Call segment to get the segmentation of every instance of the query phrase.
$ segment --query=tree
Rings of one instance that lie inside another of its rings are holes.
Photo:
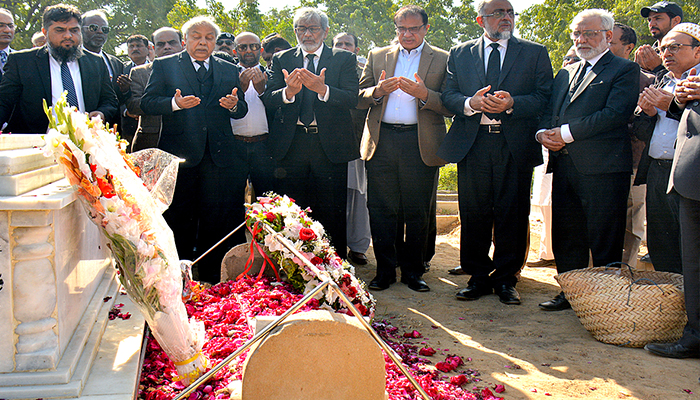
[[[638,46],[642,44],[652,44],[654,40],[649,33],[646,20],[640,14],[640,9],[653,3],[646,0],[545,0],[544,4],[533,5],[521,14],[518,21],[518,27],[522,37],[531,40],[544,44],[548,49],[555,71],[561,67],[561,60],[573,43],[569,36],[570,31],[569,25],[575,15],[582,10],[590,8],[601,8],[606,9],[613,13],[617,22],[626,24],[634,28],[638,36]],[[684,10],[684,21],[699,21],[700,13],[697,0],[675,0]]]
[[[114,53],[114,48],[123,43],[129,35],[140,33],[148,37],[157,28],[168,25],[167,14],[173,7],[175,0],[117,0],[103,1],[99,0],[75,1],[68,0],[63,3],[76,5],[82,12],[94,9],[104,9],[107,13],[111,30],[105,48],[108,52]],[[17,27],[15,38],[12,44],[13,49],[31,48],[31,36],[36,32],[41,30],[43,12],[46,7],[62,1],[56,0],[31,0],[27,1],[13,0],[0,0],[0,6],[8,9],[13,13]]]

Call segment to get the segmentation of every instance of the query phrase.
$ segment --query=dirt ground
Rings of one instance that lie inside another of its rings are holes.
[[[523,304],[510,307],[501,303],[495,294],[470,302],[458,301],[454,294],[468,283],[468,276],[451,276],[446,271],[459,264],[459,230],[437,237],[437,255],[433,258],[431,270],[424,277],[432,291],[425,293],[415,293],[399,282],[386,291],[373,292],[377,302],[377,319],[393,317],[392,324],[406,330],[417,329],[423,334],[428,345],[436,349],[446,349],[433,356],[434,362],[443,361],[446,354],[458,354],[464,358],[471,357],[464,367],[479,370],[485,383],[505,385],[506,391],[499,395],[507,399],[696,399],[700,398],[700,361],[668,359],[654,356],[642,349],[619,347],[598,342],[583,327],[572,310],[557,312],[543,312],[536,305],[551,298],[561,290],[554,279],[555,268],[524,268],[518,288]],[[368,254],[370,264],[356,268],[358,276],[368,282],[374,277],[376,267],[371,248]],[[533,261],[539,244],[539,222],[531,225],[531,245],[529,257]]]

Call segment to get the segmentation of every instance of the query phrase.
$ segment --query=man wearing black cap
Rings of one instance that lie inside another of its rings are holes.
[[[222,32],[217,38],[215,47],[215,51],[222,51],[229,54],[233,57],[235,57],[234,49],[234,45],[235,37],[233,34],[226,32]]]
[[[661,57],[656,51],[659,44],[663,38],[673,27],[682,22],[683,16],[683,12],[680,6],[674,2],[662,1],[651,6],[641,8],[641,16],[647,19],[649,28],[651,34],[656,40],[653,46],[645,45],[639,47],[635,53],[635,62],[639,64],[641,68],[659,77],[665,75],[668,71],[663,67]]]

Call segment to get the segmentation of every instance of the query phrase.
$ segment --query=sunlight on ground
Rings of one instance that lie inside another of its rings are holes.
[[[113,365],[113,370],[119,370],[125,364],[134,356],[140,352],[142,340],[142,337],[138,335],[134,335],[126,338],[119,343],[118,349],[116,353],[115,358]]]

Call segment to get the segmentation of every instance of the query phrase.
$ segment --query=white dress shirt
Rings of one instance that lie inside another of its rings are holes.
[[[59,62],[51,56],[49,54],[49,60],[51,83],[52,103],[54,106],[64,91],[61,73],[61,67]],[[81,76],[78,61],[72,61],[67,63],[68,67],[70,71],[79,104],[77,109],[81,112],[86,112],[83,94]]]
[[[386,106],[384,114],[382,118],[382,122],[393,124],[415,125],[418,121],[418,107],[416,103],[418,100],[413,96],[399,89],[397,89],[386,96]],[[423,41],[418,47],[409,51],[399,44],[399,53],[395,68],[394,77],[405,77],[412,80],[415,80],[414,74],[417,73],[425,41]]]
[[[248,105],[248,111],[244,118],[236,119],[231,119],[232,130],[234,135],[250,137],[257,136],[263,134],[268,133],[268,126],[265,107],[261,99],[259,94],[251,81],[245,94],[246,101]],[[259,64],[250,68],[260,68]],[[246,69],[246,67],[239,65],[241,68]]]
[[[318,67],[319,61],[324,48],[323,43],[317,50],[312,53],[315,54],[314,61],[314,67],[317,75],[319,74]],[[291,98],[292,99],[287,99],[286,90],[288,88],[284,87],[282,94],[282,101],[286,104],[294,103],[296,95]],[[318,98],[320,101],[327,102],[330,92],[328,85],[326,83],[326,92],[324,96],[318,94]],[[308,59],[306,56],[311,53],[305,51],[301,48],[303,57],[303,67],[308,69]],[[314,119],[310,125],[317,125],[316,119],[314,115]],[[299,119],[297,122],[298,125],[303,125]],[[290,73],[292,71],[287,71]]]

